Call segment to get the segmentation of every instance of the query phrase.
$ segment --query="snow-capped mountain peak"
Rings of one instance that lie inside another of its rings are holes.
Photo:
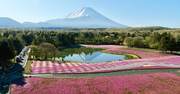
[[[123,25],[113,21],[110,19],[104,16],[98,12],[93,9],[89,7],[86,7],[82,8],[71,13],[63,19],[55,19],[47,21],[46,22],[46,23],[51,24],[53,24],[57,26],[67,27],[74,28],[125,28],[128,26]]]
[[[97,12],[93,9],[89,7],[86,7],[82,8],[78,10],[76,10],[76,11],[69,14],[66,18],[72,18],[85,17],[99,17],[100,14],[101,16],[101,14]]]

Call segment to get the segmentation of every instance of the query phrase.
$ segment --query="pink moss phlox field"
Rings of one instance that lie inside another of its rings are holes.
[[[85,45],[83,46],[94,48],[104,48],[105,50],[103,51],[113,53],[119,53],[117,54],[121,53],[125,53],[134,54],[140,56],[142,58],[147,58],[158,57],[169,56],[173,56],[171,55],[162,53],[155,51],[150,51],[142,50],[138,49],[137,51],[137,49],[127,48],[121,46],[113,45]]]
[[[32,73],[81,73],[98,72],[105,72],[121,70],[132,69],[137,69],[142,68],[140,69],[161,68],[180,68],[180,56],[165,56],[161,57],[152,58],[138,59],[130,60],[120,61],[116,61],[109,63],[96,63],[92,64],[80,63],[64,63],[48,61],[33,61],[32,66]]]
[[[98,72],[102,72],[120,70],[133,69],[144,68],[180,68],[180,56],[164,54],[160,53],[156,51],[151,51],[137,50],[129,48],[125,48],[120,46],[110,45],[86,45],[86,47],[101,48],[105,48],[104,52],[121,53],[126,53],[135,54],[142,57],[140,58],[142,59],[138,59],[119,61],[115,61],[107,63],[108,62],[96,63],[92,64],[78,63],[66,63],[47,61],[33,61],[32,66],[32,73],[81,73]],[[122,67],[127,67],[125,68]]]
[[[66,79],[61,78],[57,79],[55,78],[27,78],[26,80],[27,84],[23,86],[17,86],[13,85],[10,91],[14,93],[12,94],[179,94],[180,92],[180,77],[174,74],[170,73],[152,73],[150,74],[133,75],[119,76],[102,77],[88,78],[80,78]]]

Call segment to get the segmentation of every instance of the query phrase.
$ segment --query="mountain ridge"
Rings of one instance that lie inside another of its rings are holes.
[[[0,27],[6,27],[4,26],[13,27],[27,27],[31,28],[36,27],[52,27],[69,28],[125,28],[128,26],[120,24],[104,16],[98,12],[93,9],[89,7],[85,7],[68,14],[65,18],[59,19],[53,19],[41,22],[34,23],[32,22],[28,22],[20,23],[12,19],[8,18],[4,18],[0,17]],[[4,22],[7,25],[3,25]],[[8,20],[7,21],[7,22],[4,21]]]
[[[7,17],[0,17],[0,27],[21,27],[23,25],[17,21]]]

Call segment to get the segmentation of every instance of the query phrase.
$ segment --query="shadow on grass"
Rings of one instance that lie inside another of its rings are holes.
[[[26,84],[25,80],[23,76],[23,70],[24,70],[22,66],[19,64],[16,64],[12,65],[12,66],[9,70],[5,71],[0,70],[0,94],[7,94],[9,90],[10,85],[15,84],[13,85],[22,86]]]

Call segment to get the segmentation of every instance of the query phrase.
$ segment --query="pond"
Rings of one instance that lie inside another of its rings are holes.
[[[126,56],[124,55],[119,55],[107,53],[102,52],[98,51],[97,52],[87,53],[86,54],[82,52],[83,53],[78,54],[74,54],[68,55],[64,57],[64,61],[78,62],[85,63],[93,63],[108,62],[120,60],[125,60]]]

